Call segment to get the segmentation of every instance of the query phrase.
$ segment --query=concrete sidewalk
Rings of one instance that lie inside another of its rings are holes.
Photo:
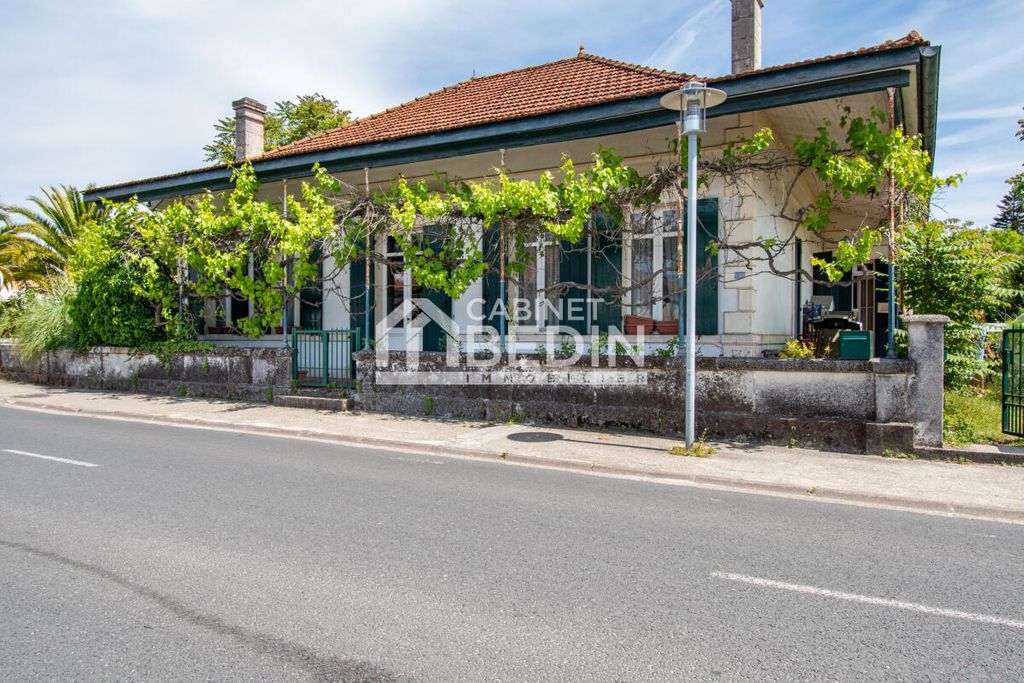
[[[755,492],[968,516],[1024,523],[1024,467],[901,460],[873,456],[831,453],[805,449],[715,442],[716,453],[707,459],[672,455],[668,452],[680,440],[653,436],[519,425],[509,425],[361,413],[335,413],[257,404],[98,391],[74,390],[0,381],[0,405],[104,417],[315,439],[339,443],[494,460],[623,476],[635,476]]]

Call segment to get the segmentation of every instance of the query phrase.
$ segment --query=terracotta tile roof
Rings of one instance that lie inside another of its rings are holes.
[[[483,77],[477,77],[434,92],[318,136],[304,139],[264,154],[260,159],[266,159],[395,139],[581,108],[609,102],[663,93],[678,87],[693,76],[630,64],[587,54],[582,49],[576,57]]]
[[[320,135],[297,141],[252,159],[257,161],[341,148],[529,117],[668,92],[695,76],[636,65],[587,54],[582,49],[577,56],[517,70],[472,79],[450,86]],[[737,78],[868,54],[930,44],[920,34],[912,30],[907,36],[862,49],[706,80],[719,83]],[[224,168],[225,164],[215,165],[144,179],[92,188],[92,192],[184,176]]]
[[[886,41],[880,44],[851,51],[806,60],[767,67],[757,70],[717,77],[708,79],[708,82],[720,82],[750,75],[782,70],[813,64],[838,60],[851,57],[917,46],[927,46],[931,43],[922,37],[915,29],[900,39]]]

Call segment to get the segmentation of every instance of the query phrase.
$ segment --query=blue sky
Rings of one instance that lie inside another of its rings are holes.
[[[19,202],[42,185],[116,182],[199,166],[215,120],[230,113],[230,102],[245,94],[267,103],[318,90],[361,116],[464,79],[574,55],[581,41],[589,52],[621,60],[712,76],[729,71],[729,1],[721,0],[659,2],[586,0],[496,2],[434,1],[347,2],[195,0],[93,0],[89,2],[42,0],[0,0],[0,79],[4,94],[0,115],[0,202]],[[902,36],[914,28],[943,49],[937,171],[968,173],[964,184],[938,199],[939,212],[987,224],[1005,190],[1004,179],[1022,169],[1024,145],[1013,138],[1024,104],[1024,17],[1019,0],[927,1],[766,0],[762,57],[766,66],[840,52]]]

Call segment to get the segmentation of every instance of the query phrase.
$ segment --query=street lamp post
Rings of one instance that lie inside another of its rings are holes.
[[[697,155],[699,134],[706,131],[706,110],[725,101],[726,95],[723,91],[707,87],[705,83],[693,81],[684,84],[679,90],[668,93],[659,100],[664,108],[680,111],[679,142],[684,134],[687,138],[688,157],[687,172],[687,221],[686,242],[686,293],[685,342],[686,364],[685,387],[685,432],[687,448],[692,448],[695,441],[695,396],[696,322],[697,214]]]

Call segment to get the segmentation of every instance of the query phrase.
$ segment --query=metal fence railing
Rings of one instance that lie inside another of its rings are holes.
[[[1002,332],[1002,431],[1008,435],[1024,436],[1024,328],[1007,328]]]
[[[361,339],[361,330],[292,330],[292,379],[298,386],[327,388],[340,387],[355,387],[356,371],[353,354],[360,349]]]

